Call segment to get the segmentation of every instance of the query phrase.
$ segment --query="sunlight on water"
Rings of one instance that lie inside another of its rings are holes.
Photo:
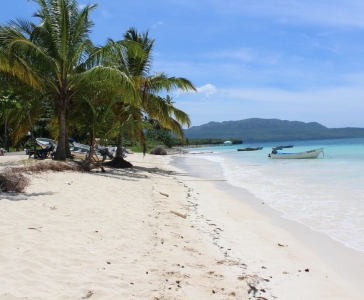
[[[324,232],[334,239],[339,241],[347,246],[364,252],[364,190],[362,186],[364,181],[364,139],[346,139],[344,140],[332,140],[289,142],[283,144],[295,144],[294,148],[284,149],[284,152],[299,152],[324,147],[324,154],[315,159],[299,160],[300,159],[275,160],[267,157],[273,144],[259,144],[266,147],[262,150],[247,152],[236,151],[237,146],[223,147],[199,148],[199,151],[214,150],[213,154],[197,156],[220,164],[224,170],[224,175],[230,184],[247,189],[256,196],[272,207],[282,212],[284,217],[298,221],[316,230]],[[258,145],[243,145],[245,147]]]

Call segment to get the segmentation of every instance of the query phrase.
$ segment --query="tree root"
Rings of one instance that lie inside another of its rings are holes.
[[[134,166],[129,162],[127,161],[122,158],[117,158],[117,157],[112,160],[104,163],[105,166],[116,168],[131,168]]]

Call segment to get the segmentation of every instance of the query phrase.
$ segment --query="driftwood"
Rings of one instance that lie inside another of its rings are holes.
[[[171,210],[170,212],[176,215],[185,219],[186,219],[187,215],[188,214],[184,214],[174,211],[175,210]]]
[[[168,197],[169,197],[169,195],[165,193],[160,192],[160,194],[165,196]]]

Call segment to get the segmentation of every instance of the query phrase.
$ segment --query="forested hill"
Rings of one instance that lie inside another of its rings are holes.
[[[252,118],[238,121],[212,122],[199,126],[195,126],[185,130],[186,138],[190,139],[213,138],[218,138],[226,140],[233,139],[241,139],[245,142],[283,141],[296,140],[326,139],[349,138],[357,138],[364,137],[364,128],[328,128],[316,122],[305,123],[298,121],[290,121],[274,119],[266,119]]]

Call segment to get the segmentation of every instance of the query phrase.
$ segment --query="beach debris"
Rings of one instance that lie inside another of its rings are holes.
[[[21,173],[17,172],[15,168],[7,168],[1,173],[0,174],[0,190],[3,192],[14,192],[19,193],[24,192],[25,188],[29,185],[30,180]]]
[[[255,297],[257,292],[258,292],[258,290],[254,285],[250,284],[247,285],[251,288],[248,290],[248,294],[253,293],[254,298]]]
[[[165,193],[161,192],[159,193],[164,196],[169,197],[169,195]]]
[[[288,245],[285,245],[278,243],[278,246],[283,247],[288,247]]]
[[[42,232],[38,229],[41,228],[42,228],[42,226],[40,227],[32,227],[27,229],[38,230],[36,231]]]
[[[305,269],[305,272],[309,272],[309,269]]]
[[[94,293],[93,291],[89,290],[85,290],[82,294],[84,295],[80,297],[83,299],[89,299]]]
[[[58,208],[54,206],[49,208],[52,210],[56,210]]]
[[[183,214],[173,210],[170,211],[170,212],[176,215],[185,219],[186,219],[187,215],[188,214]]]

